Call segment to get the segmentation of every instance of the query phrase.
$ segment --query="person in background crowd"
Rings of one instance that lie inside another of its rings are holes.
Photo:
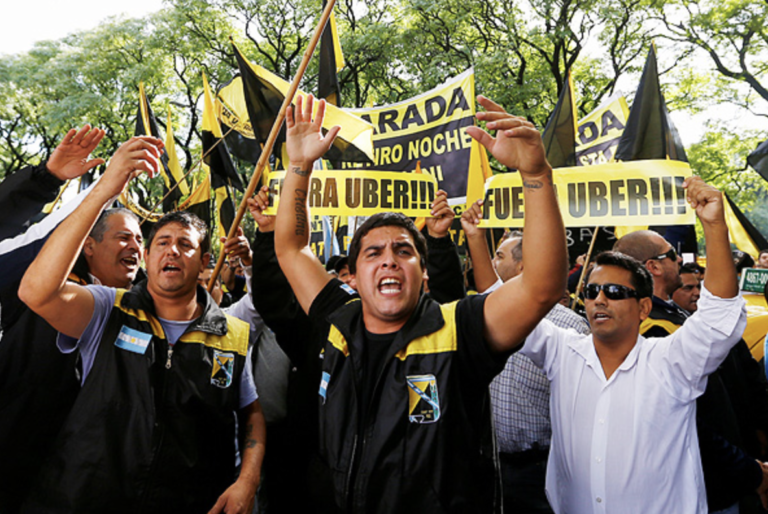
[[[686,311],[690,314],[696,311],[698,299],[700,298],[701,288],[701,281],[699,267],[694,263],[687,263],[680,266],[680,274],[682,285],[672,293],[672,299],[674,303]]]
[[[501,466],[504,512],[510,514],[543,514],[552,512],[545,493],[546,468],[552,432],[549,412],[550,394],[549,382],[544,372],[527,357],[518,352],[508,358],[504,370],[491,382],[490,391]],[[482,215],[482,200],[479,200],[462,214],[462,224],[481,293],[489,293],[523,273],[523,233],[518,231],[507,232],[491,260],[484,230],[477,227]],[[557,303],[545,318],[557,326],[566,329],[570,328],[581,334],[591,333],[586,320],[562,305]],[[566,273],[565,262],[562,273]]]
[[[733,250],[733,258],[737,273],[740,277],[742,271],[747,268],[752,268],[755,266],[755,262],[753,258],[747,253],[740,250]]]
[[[768,249],[762,249],[759,253],[757,262],[756,262],[754,267],[760,269],[768,269]]]

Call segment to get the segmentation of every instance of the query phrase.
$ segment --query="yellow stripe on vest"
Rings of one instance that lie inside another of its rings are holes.
[[[179,338],[179,342],[200,344],[223,351],[233,351],[243,356],[247,355],[250,328],[248,323],[234,317],[226,315],[228,327],[227,334],[222,336],[196,331],[185,333]],[[149,324],[153,332],[154,336],[165,339],[164,331],[158,319],[142,310],[125,308],[121,304],[122,296],[128,291],[117,288],[116,293],[115,306],[125,313],[141,321]]]
[[[657,327],[661,328],[667,331],[668,335],[674,333],[680,326],[670,321],[661,319],[655,319],[647,318],[643,320],[640,326],[640,333],[644,334],[652,328]]]
[[[404,361],[408,356],[441,353],[445,352],[456,351],[457,347],[457,338],[455,318],[455,313],[457,302],[452,303],[440,306],[445,325],[439,330],[431,334],[417,338],[412,341],[395,355],[399,359]]]
[[[121,301],[123,296],[127,291],[123,289],[117,289],[116,292],[115,302],[114,306],[118,308],[125,313],[141,321],[149,324],[155,336],[164,339],[166,338],[164,331],[159,321],[154,316],[148,315],[145,311],[138,309],[132,309],[122,306]]]
[[[243,356],[247,356],[250,328],[249,324],[239,319],[226,314],[228,328],[226,334],[222,336],[215,335],[197,331],[186,333],[179,338],[179,342],[202,344],[209,347],[224,351],[233,351]]]
[[[341,352],[345,357],[349,357],[349,349],[348,344],[346,340],[340,331],[333,325],[331,325],[328,337],[328,341],[332,344],[332,346]]]

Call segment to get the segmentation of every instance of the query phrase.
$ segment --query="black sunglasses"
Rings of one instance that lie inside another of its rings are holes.
[[[606,297],[611,300],[620,300],[639,297],[636,290],[625,286],[611,283],[601,284],[589,283],[584,288],[584,297],[588,300],[595,300],[601,291],[603,291]]]
[[[676,262],[678,257],[676,252],[674,248],[670,248],[668,251],[663,254],[651,257],[646,260],[661,260],[667,258],[668,258],[673,261]]]

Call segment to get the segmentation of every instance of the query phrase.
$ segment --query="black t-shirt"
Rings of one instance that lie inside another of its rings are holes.
[[[365,419],[368,406],[371,402],[376,382],[385,364],[390,352],[390,349],[398,332],[383,334],[375,334],[370,332],[366,329],[364,332],[364,339],[363,360],[364,366],[363,373],[368,379],[364,381],[362,393],[361,419]]]

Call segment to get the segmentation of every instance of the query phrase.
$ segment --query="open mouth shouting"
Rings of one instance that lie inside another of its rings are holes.
[[[392,277],[387,277],[380,280],[378,287],[379,292],[384,295],[396,295],[400,293],[402,289],[402,284],[400,280],[396,278]]]
[[[120,259],[120,263],[127,268],[133,270],[138,268],[139,262],[138,258],[134,255],[130,255]]]
[[[172,263],[168,263],[163,266],[162,270],[163,274],[170,275],[174,275],[178,274],[182,271],[179,267]]]

